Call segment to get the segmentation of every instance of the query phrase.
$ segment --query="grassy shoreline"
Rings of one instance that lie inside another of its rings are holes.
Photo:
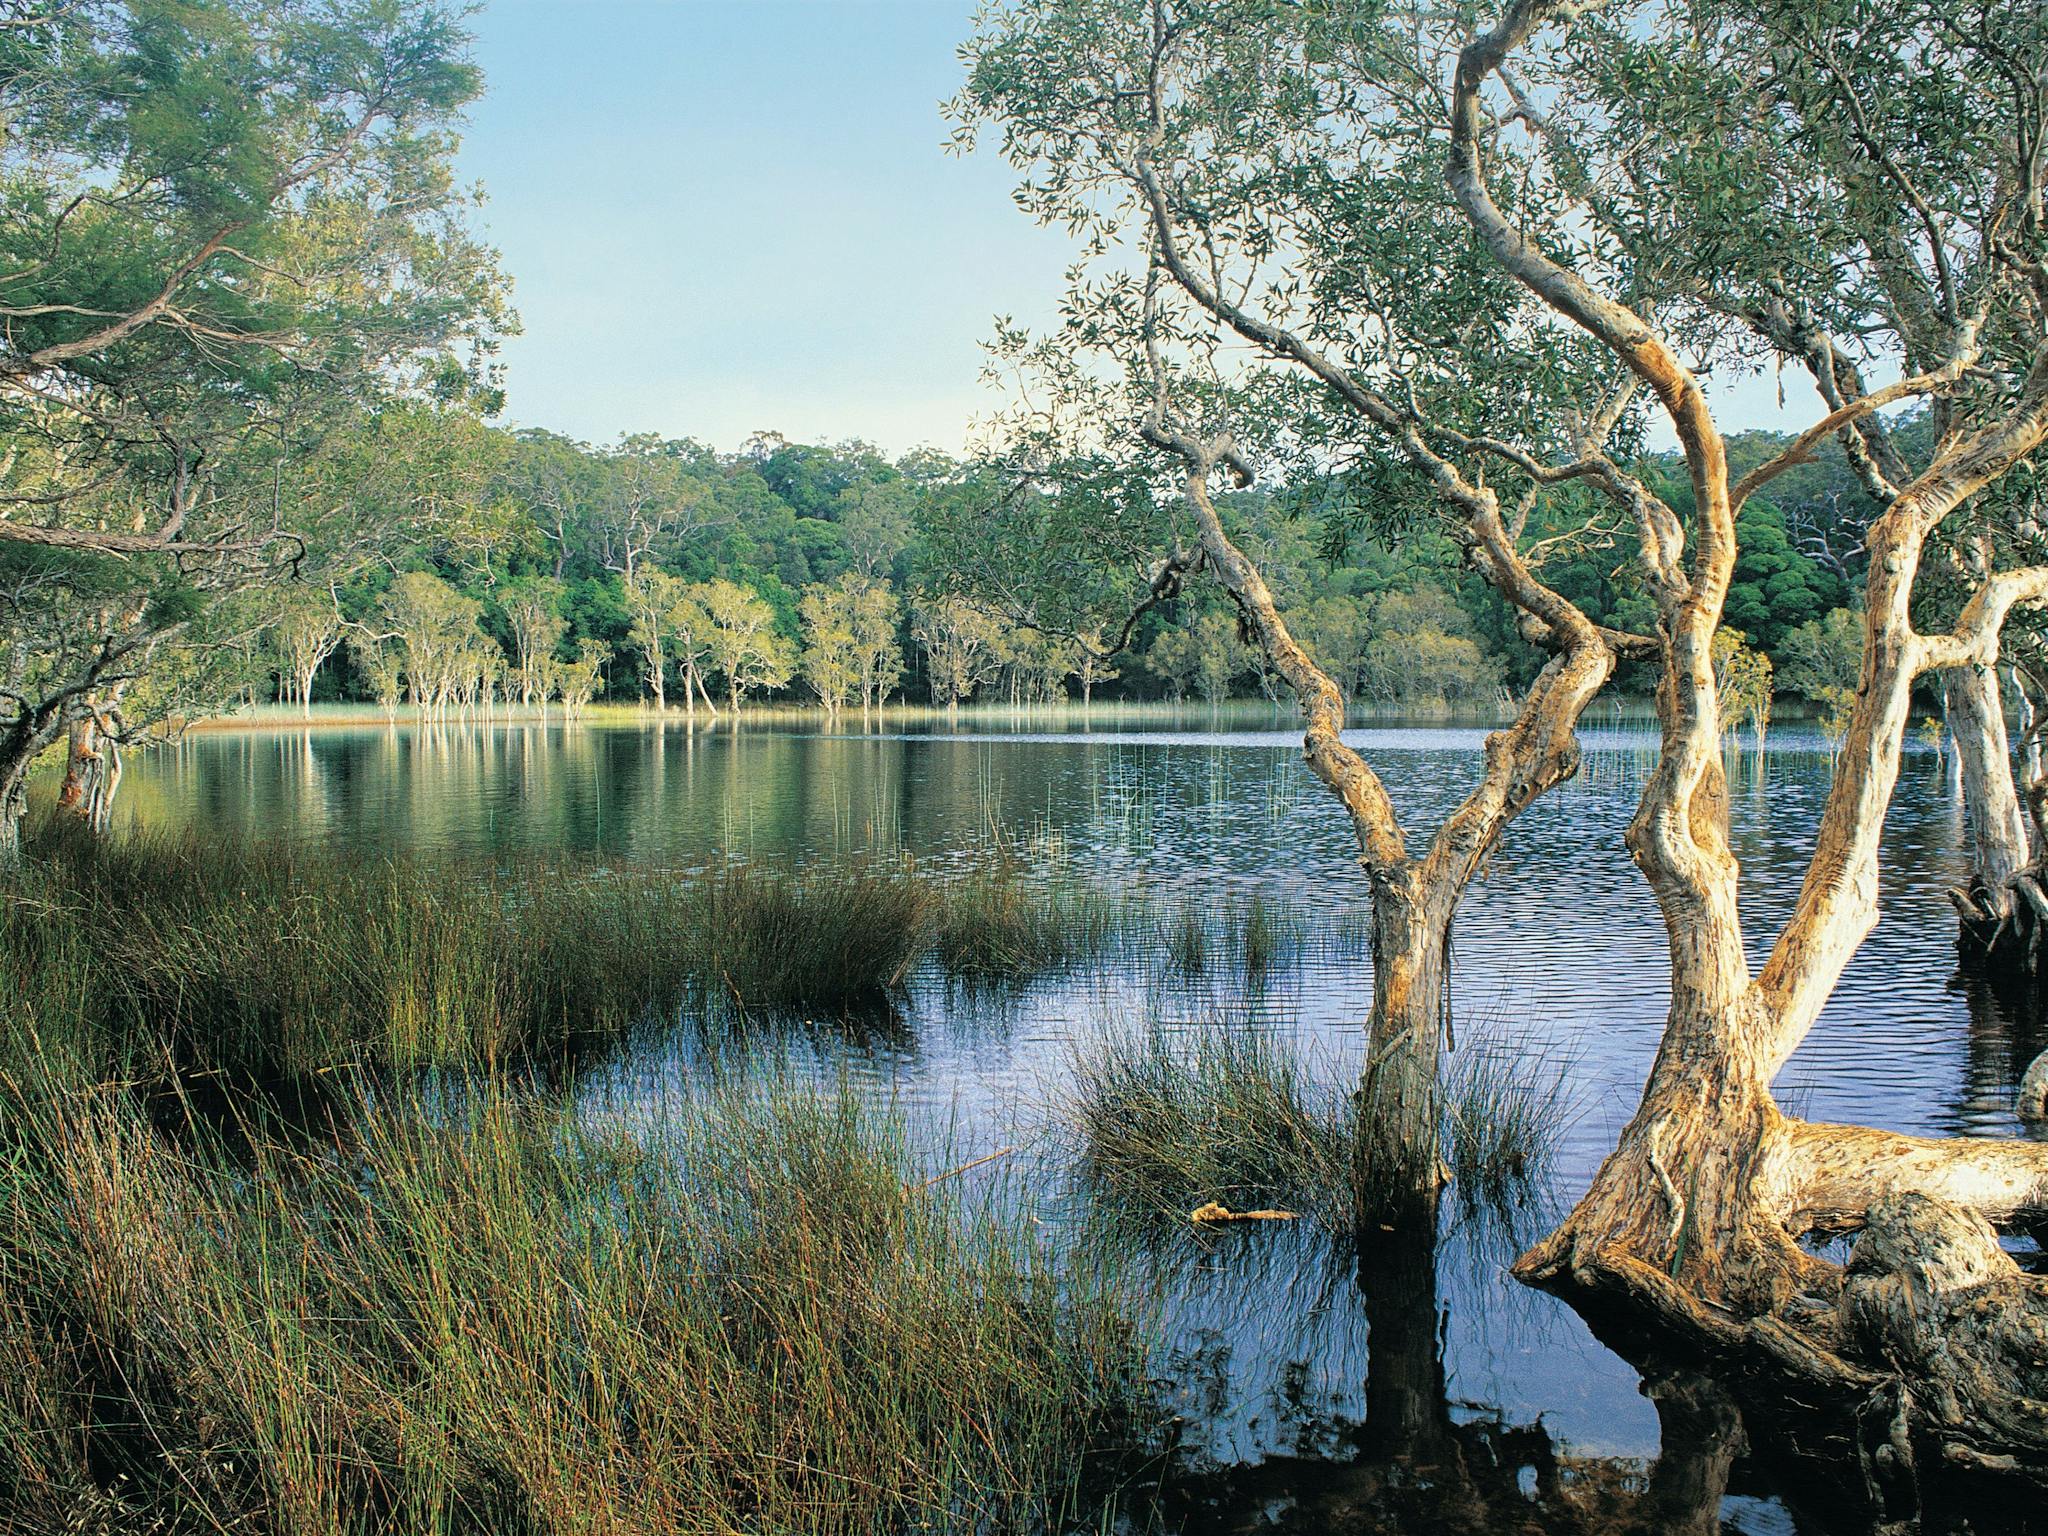
[[[743,705],[737,717],[739,725],[828,725],[845,732],[912,726],[1042,725],[1055,722],[1150,723],[1205,725],[1215,722],[1254,722],[1282,729],[1297,720],[1292,704],[1258,699],[1236,699],[1216,703],[1157,701],[1069,701],[1031,705],[973,701],[955,710],[899,702],[864,712],[855,707],[830,714],[820,705],[795,701],[773,701]],[[571,718],[561,708],[512,705],[430,717],[408,704],[389,711],[373,703],[317,703],[309,716],[293,705],[264,704],[184,722],[183,732],[200,733],[435,725],[531,726],[538,725],[634,726],[663,725],[679,729],[730,728],[734,715],[722,706],[716,718],[700,711],[694,717],[677,706],[660,712],[645,702],[595,702]],[[1505,717],[1497,708],[1422,710],[1354,706],[1350,713],[1352,725],[1494,726]],[[1625,718],[1646,723],[1654,720],[1649,700],[1628,700]]]
[[[692,1089],[645,1140],[607,1136],[486,1081],[453,1110],[382,1090],[348,1146],[172,1142],[125,1095],[8,1084],[0,1109],[0,1527],[19,1530],[530,1533],[1064,1529],[1086,1521],[1114,1485],[1117,1463],[1151,1436],[1141,1299],[1109,1255],[1063,1246],[1016,1203],[999,1218],[949,1184],[922,1181],[899,1122],[857,1096],[768,1077],[738,1077]]]
[[[950,980],[1004,986],[1080,966],[1120,964],[1164,980],[1236,977],[1254,986],[1310,951],[1307,921],[1258,897],[1203,907],[1098,891],[1000,857],[975,870],[932,875],[909,860],[872,857],[794,867],[721,858],[700,866],[340,852],[315,845],[204,840],[192,834],[93,834],[54,819],[32,826],[23,866],[0,880],[0,963],[15,983],[0,1060],[28,1041],[41,1053],[71,1055],[92,1080],[296,1082],[337,1070],[398,1070],[466,1063],[500,1066],[575,1050],[651,1021],[761,1008],[845,1011],[883,1002],[926,966]],[[1332,950],[1356,944],[1341,921],[1319,935]]]

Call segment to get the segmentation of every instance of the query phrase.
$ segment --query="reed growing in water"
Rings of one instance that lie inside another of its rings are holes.
[[[1099,958],[1128,943],[1135,923],[1133,906],[1092,890],[1034,879],[1012,865],[1003,865],[948,883],[935,907],[934,950],[937,961],[949,975],[992,980],[1017,979]]]
[[[1058,1097],[1053,1116],[1069,1137],[1083,1184],[1100,1206],[1123,1213],[1185,1220],[1191,1210],[1213,1201],[1234,1209],[1283,1206],[1344,1232],[1368,1228],[1408,1193],[1406,1184],[1373,1164],[1355,1090],[1324,1055],[1272,1031],[1219,1021],[1176,1027],[1149,1024],[1110,1030],[1076,1047],[1070,1081]],[[1495,1042],[1482,1041],[1453,1053],[1440,1080],[1440,1150],[1453,1200],[1467,1212],[1509,1213],[1541,1187],[1566,1111],[1565,1076]]]
[[[307,1149],[268,1140],[238,1151],[167,1139],[124,1093],[14,1081],[0,1109],[0,1519],[18,1530],[256,1530],[302,1536],[361,1530],[497,1533],[1049,1529],[1087,1519],[1108,1472],[1096,1450],[1143,1439],[1149,1407],[1140,1316],[1106,1253],[1062,1251],[1015,1201],[968,1201],[963,1180],[926,1181],[899,1123],[861,1098],[767,1075],[695,1088],[637,1135],[600,1133],[555,1109],[486,1085],[433,1102],[382,1093],[352,1141]]]
[[[362,855],[300,846],[141,835],[97,839],[53,825],[32,838],[30,856],[0,891],[0,960],[14,984],[0,1006],[9,1039],[75,1058],[89,1077],[155,1079],[208,1075],[281,1082],[354,1067],[407,1069],[458,1062],[503,1062],[613,1035],[654,1013],[700,1003],[836,1007],[882,995],[931,954],[954,973],[1018,976],[1105,952],[1119,928],[1114,904],[1081,891],[998,876],[944,882],[884,860],[791,870],[726,860],[695,870],[551,860],[509,866],[472,858]]]

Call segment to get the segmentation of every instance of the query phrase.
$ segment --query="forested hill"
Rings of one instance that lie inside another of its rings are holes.
[[[599,449],[544,431],[505,432],[469,418],[417,412],[382,423],[379,455],[414,496],[429,486],[439,505],[420,531],[325,588],[310,583],[289,594],[279,621],[246,642],[242,696],[463,704],[478,698],[761,701],[1042,701],[1064,697],[1220,699],[1274,692],[1218,594],[1201,583],[1145,616],[1125,650],[1105,664],[1079,643],[945,597],[941,526],[958,537],[1003,490],[998,476],[923,449],[893,461],[866,443],[804,444],[763,433],[735,454],[642,434]],[[1423,709],[1483,706],[1526,682],[1537,662],[1484,585],[1458,570],[1447,542],[1424,530],[1393,539],[1333,534],[1325,485],[1238,494],[1227,509],[1281,595],[1297,631],[1360,704]],[[1854,680],[1848,613],[1869,506],[1839,457],[1822,455],[1746,506],[1728,624],[1773,661],[1776,691],[1816,698]],[[1625,539],[1554,554],[1547,577],[1599,620],[1637,629],[1649,620]],[[1762,460],[1780,441],[1758,433],[1732,444],[1737,461]],[[1673,466],[1653,465],[1677,505],[1687,493]]]

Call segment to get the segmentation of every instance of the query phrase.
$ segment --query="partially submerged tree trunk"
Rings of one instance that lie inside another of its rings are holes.
[[[1169,1497],[1194,1495],[1191,1509],[1171,1508],[1177,1524],[1232,1530],[1265,1529],[1273,1508],[1287,1509],[1291,1528],[1310,1530],[1585,1533],[1589,1536],[1718,1536],[1734,1470],[1749,1441],[1738,1400],[1707,1372],[1648,1361],[1642,1390],[1656,1410],[1661,1446],[1647,1474],[1633,1457],[1594,1458],[1576,1450],[1540,1421],[1519,1423],[1456,1400],[1445,1366],[1445,1296],[1438,1286],[1436,1235],[1427,1227],[1404,1227],[1360,1246],[1356,1272],[1369,1338],[1363,1420],[1342,1430],[1342,1454],[1280,1455],[1204,1477],[1168,1479]],[[1807,1464],[1799,1488],[1828,1487]]]
[[[1888,1467],[1905,1477],[1929,1444],[1945,1459],[2048,1470],[2048,1392],[2033,1287],[2000,1265],[1982,1227],[2048,1209],[2048,1146],[2012,1141],[1937,1141],[1788,1119],[1770,1091],[1877,917],[1878,851],[1916,681],[1957,676],[1958,716],[1999,658],[2000,630],[2014,603],[2048,601],[2048,567],[1986,572],[1949,634],[1914,629],[1912,588],[1931,533],[1960,506],[2010,473],[2048,435],[2048,152],[2041,139],[2046,34],[2026,7],[1992,8],[1965,22],[1929,5],[1835,13],[1780,5],[1713,18],[1655,8],[1588,22],[1598,0],[1506,0],[1503,20],[1458,53],[1443,173],[1478,248],[1429,228],[1390,261],[1355,225],[1396,211],[1370,199],[1381,166],[1410,167],[1399,144],[1437,142],[1436,11],[1370,17],[1316,6],[1250,8],[1304,30],[1263,36],[1250,12],[1153,0],[981,53],[973,90],[1003,106],[1012,154],[1053,167],[1029,188],[1035,207],[1096,231],[1121,190],[1147,225],[1148,440],[1182,458],[1199,562],[1236,600],[1244,632],[1302,700],[1306,759],[1351,816],[1374,908],[1374,1038],[1381,1052],[1428,1031],[1458,898],[1514,813],[1572,767],[1571,722],[1629,639],[1596,629],[1529,572],[1546,539],[1498,511],[1485,472],[1530,494],[1568,485],[1631,534],[1655,628],[1661,749],[1627,838],[1665,922],[1671,960],[1671,1014],[1639,1108],[1580,1204],[1519,1270],[1885,1410]],[[1313,381],[1309,442],[1342,463],[1356,426],[1459,511],[1448,530],[1552,658],[1513,727],[1490,737],[1482,785],[1416,859],[1371,768],[1342,741],[1343,699],[1292,640],[1256,570],[1227,537],[1207,493],[1214,468],[1244,469],[1217,422],[1233,405],[1242,356],[1215,361],[1218,329]],[[1738,911],[1713,663],[1745,498],[1834,439],[1875,489],[1862,671],[1808,874],[1768,962],[1753,975]],[[1681,354],[1751,360],[1718,323],[1753,328],[1778,357],[1806,363],[1828,412],[1777,455],[1736,480],[1701,385]],[[1539,317],[1489,298],[1454,332],[1436,306],[1408,332],[1400,287],[1445,242],[1490,261],[1552,312]],[[1670,421],[1691,483],[1683,510],[1607,456],[1627,396],[1606,377],[1617,364]],[[1579,378],[1569,409],[1514,438],[1460,412],[1469,397],[1540,401],[1554,369]],[[1069,289],[1091,332],[1127,336],[1136,284],[1125,270]],[[1930,399],[1929,462],[1914,471],[1883,437],[1880,411],[1912,397]],[[1398,1142],[1415,1134],[1408,1093],[1428,1080],[1417,1065],[1377,1062],[1393,1107],[1373,1123]],[[1739,152],[1711,153],[1732,98],[1772,126]],[[1998,804],[1979,820],[1981,857],[2008,865],[2012,817]],[[1847,1271],[1804,1250],[1808,1233],[1864,1232]],[[1996,780],[1995,692],[1971,733],[1981,778]],[[1508,68],[1509,54],[1567,28],[1576,34],[1530,75]],[[1161,268],[1198,309],[1150,325]],[[1526,131],[1541,153],[1482,166],[1482,148]],[[1551,316],[1591,337],[1597,363],[1551,337]],[[1325,261],[1304,271],[1269,255],[1297,243]],[[1857,375],[1867,356],[1899,377],[1874,389]],[[1168,412],[1170,384],[1192,378],[1182,419]],[[1409,28],[1426,35],[1420,67],[1406,56]],[[1269,58],[1278,101],[1256,91]],[[1860,95],[1871,57],[1884,88]],[[1672,175],[1639,174],[1668,153]]]
[[[1396,1204],[1408,1224],[1434,1224],[1434,1193],[1444,1178],[1437,1144],[1440,1114],[1439,1068],[1449,1014],[1451,932],[1459,902],[1512,819],[1547,790],[1570,778],[1580,766],[1575,724],[1613,672],[1617,654],[1603,633],[1533,579],[1514,557],[1487,492],[1476,495],[1471,519],[1479,546],[1522,602],[1543,607],[1561,644],[1528,692],[1513,724],[1486,737],[1481,782],[1445,820],[1423,857],[1412,857],[1386,789],[1368,762],[1342,740],[1347,708],[1335,681],[1295,642],[1261,573],[1227,534],[1209,493],[1209,477],[1228,447],[1202,443],[1168,423],[1161,404],[1148,431],[1188,463],[1184,489],[1199,535],[1199,563],[1211,571],[1237,606],[1244,632],[1297,695],[1304,718],[1303,753],[1309,767],[1346,809],[1357,837],[1371,905],[1372,1004],[1367,1024],[1368,1054],[1358,1096],[1376,1176],[1370,1183]]]

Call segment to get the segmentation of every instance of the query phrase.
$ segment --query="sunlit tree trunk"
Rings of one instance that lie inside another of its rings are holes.
[[[1663,742],[1627,838],[1664,916],[1671,962],[1671,1011],[1639,1106],[1584,1196],[1557,1231],[1518,1261],[1518,1274],[1659,1319],[1700,1342],[1864,1401],[1888,1393],[1901,1425],[1889,1454],[1909,1472],[1914,1445],[1932,1443],[1944,1460],[2048,1475],[2048,1422],[2035,1376],[2048,1352],[2048,1282],[2021,1274],[1989,1225],[2048,1207],[2048,1147],[2020,1141],[1914,1138],[1862,1127],[1802,1123],[1780,1113],[1769,1086],[1811,1027],[1878,915],[1878,854],[1917,681],[1932,674],[1966,672],[1950,702],[1975,718],[1979,766],[2005,762],[1988,744],[1997,701],[1977,681],[1998,662],[2000,630],[2014,604],[2048,602],[2048,567],[1989,574],[1947,634],[1920,634],[1912,624],[1912,591],[1930,535],[1946,516],[2007,473],[2048,436],[2048,343],[1987,424],[1943,436],[1932,464],[1892,499],[1870,530],[1861,675],[1808,868],[1791,915],[1754,977],[1745,954],[1717,749],[1721,711],[1710,659],[1736,557],[1736,513],[1745,496],[1818,442],[1887,403],[1878,391],[1838,407],[1779,456],[1732,484],[1725,446],[1697,379],[1649,322],[1591,288],[1500,213],[1479,160],[1488,127],[1482,89],[1511,53],[1560,12],[1545,0],[1524,0],[1459,55],[1448,179],[1468,219],[1503,268],[1617,355],[1660,400],[1684,455],[1695,505],[1688,524],[1653,498],[1641,502],[1646,584],[1658,607],[1663,642],[1658,707]],[[1892,390],[1938,390],[1960,377],[1978,355],[1972,344]],[[1803,1236],[1861,1231],[1846,1270],[1803,1249]]]
[[[2048,913],[2048,900],[2033,868],[2027,820],[2016,787],[2002,701],[1995,665],[1955,668],[1943,676],[1970,837],[1971,873],[1968,887],[1948,892],[1960,918],[1960,943],[1965,963],[2032,969],[2039,959],[2041,926]]]
[[[93,796],[93,785],[101,755],[97,742],[97,719],[89,713],[70,722],[66,731],[66,769],[56,800],[56,807],[61,812],[80,819],[90,819]]]
[[[1194,515],[1204,562],[1239,608],[1244,630],[1299,699],[1305,722],[1303,753],[1310,768],[1347,810],[1357,835],[1372,911],[1372,1003],[1367,1023],[1368,1057],[1359,1092],[1369,1157],[1384,1176],[1374,1184],[1408,1205],[1406,1220],[1428,1222],[1442,1173],[1437,1144],[1440,1113],[1439,1066],[1448,1011],[1450,933],[1462,895],[1511,820],[1539,795],[1575,774],[1580,763],[1575,727],[1582,712],[1611,676],[1617,659],[1606,640],[1571,607],[1529,580],[1525,600],[1543,603],[1567,641],[1534,681],[1513,724],[1487,737],[1480,783],[1445,820],[1423,857],[1412,857],[1383,784],[1365,760],[1342,740],[1346,707],[1335,681],[1295,642],[1261,573],[1226,533],[1208,490],[1211,458],[1194,440],[1161,430],[1191,461],[1184,494]],[[1483,496],[1474,514],[1475,528],[1507,564],[1513,559]],[[1518,565],[1502,581],[1528,580]]]

